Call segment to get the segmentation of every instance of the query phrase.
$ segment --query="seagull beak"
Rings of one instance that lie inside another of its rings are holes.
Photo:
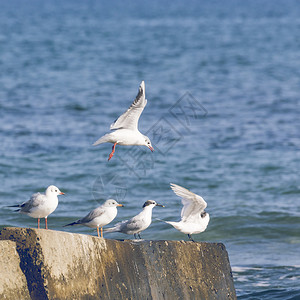
[[[62,192],[58,193],[61,195],[65,195],[66,194]]]
[[[116,206],[124,207],[124,205],[123,204],[119,204]]]
[[[148,146],[149,149],[153,152],[154,152],[154,148],[152,146]]]
[[[156,204],[156,206],[165,207],[165,206],[160,204]]]

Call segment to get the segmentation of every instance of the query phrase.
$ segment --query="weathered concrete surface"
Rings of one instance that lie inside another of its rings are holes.
[[[4,228],[0,233],[0,240],[11,240],[16,242],[18,252],[21,262],[20,266],[26,277],[30,295],[32,299],[173,299],[236,299],[234,285],[227,253],[223,244],[168,241],[141,241],[137,242],[129,240],[122,241],[110,240],[84,235],[40,229],[12,228]]]
[[[27,287],[27,282],[25,277],[20,267],[20,259],[18,254],[16,250],[16,243],[11,241],[0,240],[0,299],[31,299]]]

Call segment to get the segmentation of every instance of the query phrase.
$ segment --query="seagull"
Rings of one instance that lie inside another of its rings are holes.
[[[58,195],[64,195],[64,193],[59,190],[55,185],[51,185],[46,189],[45,194],[40,193],[36,193],[31,196],[30,200],[27,201],[21,204],[9,206],[10,207],[18,207],[16,211],[34,218],[38,218],[38,229],[40,229],[40,218],[45,218],[45,229],[48,229],[47,222],[47,217],[57,208],[58,204]]]
[[[88,213],[85,217],[74,222],[66,225],[64,225],[64,227],[68,226],[79,225],[83,225],[92,228],[97,228],[98,237],[100,237],[99,232],[99,226],[101,230],[101,237],[103,237],[103,232],[102,227],[108,224],[116,217],[117,213],[117,208],[118,206],[122,207],[125,205],[120,204],[116,201],[112,199],[107,199],[104,204],[96,208]]]
[[[138,93],[135,99],[127,111],[122,114],[115,122],[111,124],[110,129],[112,132],[106,134],[97,140],[93,145],[95,146],[104,143],[113,143],[112,151],[109,156],[108,161],[113,157],[115,150],[117,144],[122,145],[129,146],[133,145],[146,146],[153,152],[154,150],[148,137],[140,133],[138,129],[138,123],[140,116],[144,109],[148,101],[145,98],[145,84],[143,80],[139,87]]]
[[[163,205],[157,203],[153,200],[148,200],[144,203],[143,208],[143,210],[137,215],[129,220],[126,220],[118,223],[113,227],[105,229],[104,231],[109,232],[119,232],[127,234],[133,234],[135,239],[139,238],[140,240],[141,238],[140,233],[149,227],[152,221],[152,210],[155,206],[159,206],[164,207]]]
[[[202,197],[178,185],[170,183],[172,191],[173,190],[177,196],[181,197],[181,202],[182,200],[183,207],[181,211],[181,218],[180,222],[163,221],[171,225],[176,229],[183,233],[188,235],[189,239],[195,242],[190,234],[197,234],[205,231],[208,225],[210,219],[209,215],[205,210],[207,204]]]

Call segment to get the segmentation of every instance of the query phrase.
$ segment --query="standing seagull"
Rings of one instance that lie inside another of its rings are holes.
[[[183,206],[181,213],[181,221],[179,222],[164,221],[171,225],[176,229],[183,233],[187,234],[190,240],[194,241],[190,234],[196,234],[205,231],[208,225],[210,219],[208,214],[205,210],[207,204],[202,197],[178,185],[170,183],[171,187],[177,196],[181,197],[181,199]]]
[[[148,200],[144,203],[142,212],[141,212],[137,215],[129,220],[127,220],[117,223],[114,227],[106,229],[103,231],[110,232],[119,232],[127,234],[133,234],[136,239],[138,237],[137,236],[141,239],[140,233],[149,227],[152,221],[152,210],[155,206],[159,206],[164,207],[163,205],[159,204],[158,204],[153,200]]]
[[[117,144],[126,146],[135,145],[146,146],[153,152],[154,150],[148,137],[140,133],[138,129],[138,123],[140,116],[146,105],[147,101],[145,98],[145,84],[143,80],[139,87],[138,93],[135,99],[127,111],[122,114],[115,122],[111,124],[110,129],[112,132],[106,134],[97,140],[93,145],[95,146],[104,143],[113,143],[112,151],[109,156],[108,161],[113,157],[115,150]]]
[[[85,217],[74,222],[66,225],[64,227],[68,226],[79,225],[83,225],[92,228],[97,228],[98,237],[100,237],[99,232],[99,226],[101,230],[101,237],[103,237],[103,232],[102,227],[108,224],[116,217],[117,213],[117,206],[119,206],[123,207],[123,205],[112,199],[107,199],[104,204],[96,208],[88,213]]]
[[[58,204],[58,195],[63,195],[64,193],[59,190],[56,186],[51,185],[46,189],[45,194],[37,193],[33,194],[29,200],[19,205],[8,206],[11,207],[18,207],[17,211],[23,214],[27,214],[29,216],[34,218],[38,218],[38,230],[40,227],[40,218],[45,218],[45,229],[48,229],[47,224],[47,217],[57,208]]]

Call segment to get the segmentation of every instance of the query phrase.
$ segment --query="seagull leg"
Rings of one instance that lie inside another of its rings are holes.
[[[194,242],[195,242],[191,235],[189,233],[188,235],[189,239]]]
[[[97,233],[99,238],[100,238],[99,231],[99,227],[97,225]]]
[[[45,217],[45,229],[48,229],[47,222],[47,217]]]
[[[38,218],[38,229],[40,229],[40,218]]]
[[[113,144],[115,145],[112,146],[112,151],[109,155],[108,161],[113,157],[115,150],[115,149],[117,142]]]
[[[103,231],[102,227],[100,228],[101,232],[101,236],[103,239]]]
[[[138,235],[139,239],[142,239],[140,235],[140,233],[136,234]]]
[[[136,234],[135,232],[134,234],[134,238],[137,239]]]

